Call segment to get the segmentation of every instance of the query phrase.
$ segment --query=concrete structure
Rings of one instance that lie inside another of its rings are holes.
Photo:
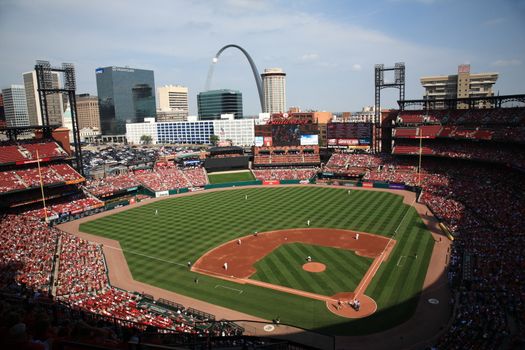
[[[156,117],[156,121],[159,122],[174,122],[187,121],[188,119],[188,111],[172,109],[165,110],[157,109]]]
[[[26,96],[25,89],[23,85],[11,85],[10,87],[2,90],[3,99],[4,105],[4,110],[6,122],[6,126],[10,127],[29,126],[30,124],[29,117],[27,109]]]
[[[198,144],[210,144],[210,135],[217,135],[220,141],[232,140],[232,145],[241,146],[251,146],[254,142],[254,120],[243,119],[223,120],[217,120],[177,122],[156,122],[134,123],[126,125],[126,137],[128,142],[134,144],[140,144],[140,140],[141,136],[146,135],[151,136],[153,144],[161,143]]]
[[[154,71],[124,67],[113,67],[96,68],[96,75],[100,117],[101,130],[103,135],[123,135],[126,131],[125,124],[141,122],[147,117],[155,117],[156,113],[154,75]]]
[[[158,111],[165,112],[171,112],[178,116],[187,117],[189,109],[188,104],[188,88],[181,86],[167,85],[162,87],[157,88]]]
[[[364,106],[360,112],[351,113],[344,121],[346,122],[355,123],[364,123],[362,122],[370,123],[374,123],[375,121],[375,107],[373,106]]]
[[[458,74],[442,76],[427,76],[420,79],[422,85],[425,90],[424,99],[439,101],[439,100],[472,97],[483,97],[494,96],[493,86],[498,78],[498,73],[470,73],[470,65],[464,65],[458,66]],[[488,108],[493,106],[485,102],[481,102],[477,107],[482,108]],[[459,104],[457,108],[466,108],[466,104]],[[437,103],[436,108],[444,107],[444,104]]]
[[[235,119],[239,119],[243,118],[242,97],[242,93],[234,90],[223,89],[221,90],[212,90],[199,93],[197,97],[198,107],[198,112],[199,120],[209,120],[220,119],[220,114],[235,114]]]
[[[29,120],[30,125],[43,125],[42,116],[42,112],[40,106],[40,100],[38,91],[38,87],[36,71],[23,73],[23,75]],[[47,105],[49,120],[50,125],[63,125],[64,105],[63,98],[61,93],[47,94]],[[52,88],[60,89],[59,73],[55,72],[51,72],[52,82]]]
[[[4,107],[3,96],[0,92],[0,127],[5,127],[6,125],[5,116]]]
[[[91,96],[88,94],[81,94],[76,96],[77,108],[77,113],[78,119],[79,129],[88,128],[100,130],[100,118],[98,96]]]
[[[286,111],[286,81],[285,79],[286,75],[281,68],[268,68],[261,74],[262,80],[264,99],[264,108],[263,112],[272,114],[275,113],[282,113]]]

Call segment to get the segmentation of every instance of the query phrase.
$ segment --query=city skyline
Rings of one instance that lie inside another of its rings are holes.
[[[405,61],[407,72],[406,99],[422,98],[424,91],[419,80],[422,76],[456,74],[458,64],[470,63],[472,73],[499,72],[499,78],[493,90],[500,94],[523,93],[525,45],[520,38],[525,31],[525,1],[509,0],[496,3],[488,1],[409,0],[388,0],[365,3],[354,1],[259,1],[237,0],[209,1],[157,1],[145,4],[133,1],[74,3],[56,0],[37,7],[31,1],[1,1],[0,6],[0,33],[4,49],[0,52],[0,88],[23,83],[22,74],[33,69],[36,59],[50,60],[52,64],[73,62],[77,71],[77,93],[97,94],[95,68],[110,66],[131,67],[154,70],[156,87],[172,84],[187,86],[189,90],[190,115],[197,115],[197,94],[203,91],[209,67],[217,50],[227,44],[238,44],[250,53],[260,72],[269,67],[281,67],[287,73],[287,106],[299,106],[302,110],[355,111],[373,103],[373,67],[380,62],[388,66]],[[226,50],[215,67],[212,89],[229,89],[242,91],[246,116],[260,113],[256,86],[245,57],[235,50]],[[387,90],[382,95],[383,107],[395,107],[396,91]]]

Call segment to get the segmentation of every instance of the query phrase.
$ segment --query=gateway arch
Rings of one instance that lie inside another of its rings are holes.
[[[213,74],[214,66],[218,61],[219,57],[223,51],[231,47],[240,50],[244,54],[250,65],[254,76],[258,92],[261,108],[261,112],[264,111],[264,101],[263,94],[262,81],[260,75],[256,66],[253,60],[246,50],[240,46],[234,44],[230,44],[221,48],[217,53],[213,59],[209,70],[205,88],[205,91],[209,91]]]

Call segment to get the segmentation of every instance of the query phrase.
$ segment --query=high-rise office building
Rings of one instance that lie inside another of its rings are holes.
[[[96,74],[101,130],[103,135],[124,135],[126,131],[125,124],[132,123],[143,122],[144,118],[151,117],[155,117],[156,113],[154,90],[154,72],[150,70],[137,69],[126,67],[105,67],[96,69]]]
[[[76,98],[77,113],[79,129],[88,128],[96,128],[100,130],[100,119],[98,97],[96,96],[92,96],[89,94],[79,94]]]
[[[422,77],[420,80],[425,92],[424,98],[433,101],[440,101],[445,99],[449,99],[473,97],[487,97],[494,96],[493,86],[498,78],[498,73],[470,73],[470,65],[463,65],[458,66],[458,74],[441,76],[432,76]],[[491,107],[490,103],[483,101],[479,103],[478,108]],[[435,107],[440,108],[444,107],[444,103],[437,102]],[[466,104],[460,103],[457,108],[466,108]]]
[[[23,73],[23,77],[30,125],[43,125],[39,94],[38,91],[38,87],[36,71]],[[62,95],[61,93],[47,94],[47,107],[49,119],[49,123],[52,125],[63,125],[63,120],[64,108]],[[60,88],[59,75],[57,72],[51,72],[52,82],[52,88]]]
[[[285,79],[286,75],[281,68],[268,68],[261,74],[263,87],[264,99],[264,110],[263,112],[272,114],[275,113],[282,113],[286,112],[286,83]]]
[[[23,85],[11,85],[10,87],[2,90],[2,93],[4,101],[4,108],[6,120],[6,125],[9,127],[28,126],[30,125],[27,107],[25,90]]]
[[[189,108],[188,107],[188,87],[167,85],[162,87],[157,88],[157,96],[159,104],[159,110],[164,111],[177,111],[181,113],[185,112],[187,117]]]
[[[239,119],[243,118],[242,93],[234,90],[223,89],[221,90],[212,90],[199,93],[197,97],[198,107],[198,114],[199,120],[205,120],[220,119],[221,114],[233,114],[235,119]]]
[[[5,127],[6,125],[5,116],[4,107],[3,96],[4,95],[0,94],[0,127]]]

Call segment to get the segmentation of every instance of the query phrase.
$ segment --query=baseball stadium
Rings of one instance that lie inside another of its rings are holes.
[[[254,145],[248,148],[231,145],[188,147],[177,145],[108,146],[92,145],[81,149],[76,135],[71,141],[67,129],[53,125],[1,128],[0,158],[1,248],[0,311],[3,329],[9,329],[4,345],[12,346],[15,335],[7,325],[18,319],[32,319],[30,331],[40,340],[52,325],[61,332],[55,339],[59,349],[399,349],[513,349],[524,345],[523,272],[525,168],[525,94],[484,98],[464,98],[448,101],[448,106],[432,106],[425,100],[399,100],[399,109],[381,113],[381,124],[334,122],[315,112],[276,113],[265,123],[254,126]],[[82,159],[90,152],[98,155],[115,152],[151,152],[152,160],[86,174]]]

